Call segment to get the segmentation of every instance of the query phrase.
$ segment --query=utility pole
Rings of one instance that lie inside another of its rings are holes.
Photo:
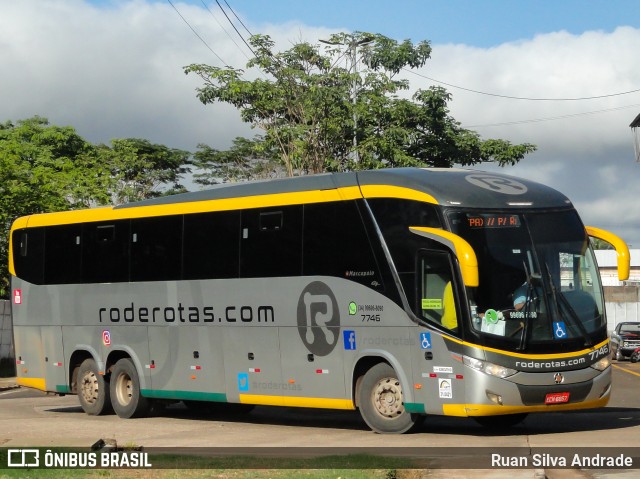
[[[356,108],[358,92],[357,47],[363,45],[370,43],[375,39],[369,35],[357,41],[353,35],[351,41],[345,43],[335,42],[324,40],[319,40],[320,42],[331,45],[343,45],[347,47],[351,54],[351,66],[353,70],[354,77],[351,95],[352,96],[353,114],[353,145],[354,163],[359,163],[359,155],[357,147],[357,127],[358,125]]]

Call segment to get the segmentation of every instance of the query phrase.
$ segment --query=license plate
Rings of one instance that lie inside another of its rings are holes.
[[[568,392],[563,392],[559,393],[550,393],[546,395],[545,400],[545,404],[549,405],[550,404],[554,404],[567,403],[569,400],[570,393]]]

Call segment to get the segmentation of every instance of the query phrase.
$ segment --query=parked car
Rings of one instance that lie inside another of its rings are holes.
[[[611,343],[612,357],[619,361],[630,357],[636,349],[640,348],[640,322],[622,322],[617,325],[611,336]]]

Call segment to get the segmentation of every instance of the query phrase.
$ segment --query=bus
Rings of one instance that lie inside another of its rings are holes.
[[[519,423],[529,413],[565,411],[606,406],[611,394],[610,350],[601,281],[589,237],[601,238],[616,247],[620,280],[629,275],[629,251],[621,238],[599,228],[584,226],[570,200],[550,187],[510,176],[467,169],[400,168],[330,174],[236,184],[110,207],[26,216],[15,220],[10,233],[10,267],[18,385],[63,395],[76,394],[84,411],[92,416],[114,412],[122,418],[141,417],[180,400],[190,407],[248,410],[255,405],[358,410],[368,426],[377,433],[404,433],[430,415],[472,417],[482,424],[504,427]]]

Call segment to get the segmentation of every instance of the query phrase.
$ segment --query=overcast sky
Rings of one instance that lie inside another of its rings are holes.
[[[360,1],[295,1],[219,0],[242,35],[269,34],[283,50],[302,39],[313,42],[340,31],[366,31],[414,41],[429,40],[433,48],[432,59],[415,75],[408,75],[414,89],[443,84],[452,94],[451,113],[464,126],[479,132],[483,136],[537,144],[539,150],[505,172],[545,183],[562,191],[573,201],[586,224],[609,229],[640,249],[640,165],[635,159],[630,123],[640,112],[640,18],[636,0],[620,1],[537,0]],[[225,149],[235,137],[256,134],[239,120],[239,115],[231,106],[204,106],[195,98],[198,77],[184,75],[182,67],[193,62],[244,67],[249,53],[215,0],[164,1],[158,0],[0,0],[0,121],[15,121],[37,115],[48,117],[52,124],[73,126],[87,141],[108,143],[112,138],[137,137],[194,152],[198,142]],[[483,165],[482,169],[495,170],[495,165]]]

